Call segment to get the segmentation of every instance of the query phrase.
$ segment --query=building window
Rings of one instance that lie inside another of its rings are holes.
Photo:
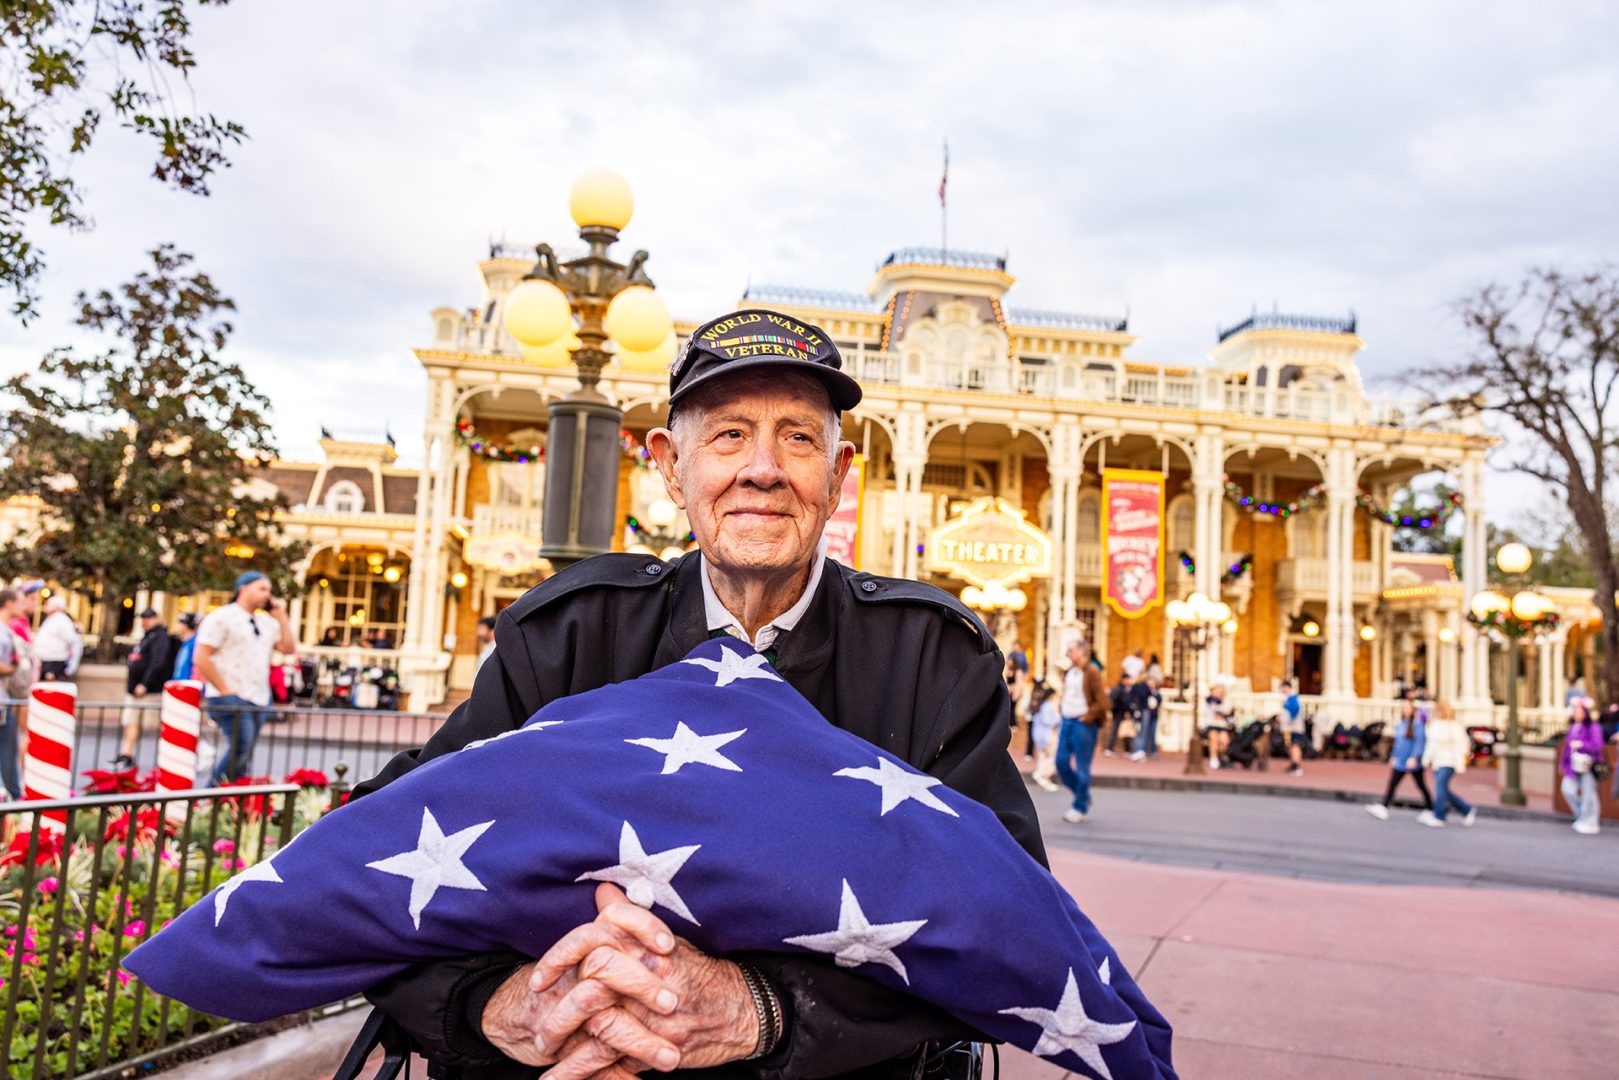
[[[1080,544],[1098,544],[1100,540],[1100,494],[1094,490],[1082,492],[1078,499],[1077,512],[1076,542]]]
[[[364,497],[358,485],[351,481],[344,480],[331,485],[328,489],[324,503],[326,511],[343,514],[357,514],[364,511]]]
[[[1191,551],[1195,546],[1195,507],[1192,499],[1186,496],[1180,496],[1171,503],[1169,518],[1169,555],[1177,555],[1181,551]]]
[[[381,639],[384,647],[397,648],[403,638],[407,563],[381,553],[347,549],[335,559],[322,560],[322,569],[312,569],[307,576],[306,627],[311,621],[319,643],[349,645]]]

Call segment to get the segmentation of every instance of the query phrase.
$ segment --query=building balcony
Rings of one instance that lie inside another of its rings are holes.
[[[1325,558],[1294,558],[1277,563],[1277,598],[1285,603],[1293,599],[1326,601],[1332,564]],[[1352,572],[1352,592],[1354,601],[1360,603],[1374,602],[1379,594],[1375,564],[1366,560],[1355,560]]]
[[[541,539],[542,509],[538,507],[517,507],[481,504],[474,507],[463,551],[464,560],[471,565],[505,574],[522,574],[538,568],[543,561],[540,555]]]

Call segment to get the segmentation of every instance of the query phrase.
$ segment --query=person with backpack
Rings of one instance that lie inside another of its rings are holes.
[[[33,661],[26,642],[13,631],[10,624],[18,617],[21,594],[14,588],[0,589],[0,697],[7,699],[0,709],[0,783],[9,799],[20,799],[23,793],[18,760],[18,731],[24,706],[12,703],[25,701],[34,681]]]
[[[1589,697],[1575,700],[1560,758],[1561,792],[1575,815],[1573,830],[1582,835],[1597,835],[1600,830],[1600,795],[1597,782],[1599,771],[1605,767],[1605,746],[1602,730],[1596,718]]]
[[[1401,718],[1396,726],[1390,762],[1391,770],[1385,794],[1381,802],[1367,804],[1365,808],[1370,815],[1384,821],[1389,820],[1389,808],[1400,781],[1407,775],[1411,775],[1423,798],[1424,809],[1431,811],[1434,807],[1434,800],[1427,787],[1423,773],[1423,759],[1426,741],[1426,725],[1414,702],[1408,697],[1401,702]]]
[[[1133,676],[1126,671],[1110,693],[1110,703],[1112,722],[1104,752],[1106,756],[1114,756],[1122,735],[1124,742],[1124,749],[1127,754],[1133,750],[1138,729],[1135,688]]]

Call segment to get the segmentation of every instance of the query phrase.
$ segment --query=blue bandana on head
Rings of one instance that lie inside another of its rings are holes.
[[[233,599],[238,596],[244,587],[257,581],[265,579],[267,575],[260,571],[250,570],[242,573],[235,580],[233,590]]]
[[[711,954],[758,950],[816,956],[937,1005],[992,1037],[1020,1045],[1074,1073],[1111,1080],[1171,1080],[1171,1030],[1097,928],[990,810],[827,721],[744,642],[724,638],[702,642],[687,657],[639,678],[553,701],[521,727],[437,758],[312,824],[286,848],[232,878],[127,957],[123,965],[155,991],[214,1014],[255,1021],[340,999],[431,957],[514,949],[537,957],[569,931],[595,917],[595,886],[610,881]],[[1008,898],[1015,903],[1018,933],[1007,933]]]

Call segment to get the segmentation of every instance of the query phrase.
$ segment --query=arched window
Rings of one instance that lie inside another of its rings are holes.
[[[1307,513],[1292,516],[1289,520],[1289,527],[1291,531],[1291,554],[1293,558],[1307,558],[1311,559],[1323,557],[1322,529],[1325,515],[1317,513]]]
[[[1170,555],[1175,555],[1181,551],[1192,551],[1195,546],[1195,508],[1193,499],[1185,494],[1172,500],[1169,511],[1168,546]]]
[[[1100,540],[1100,497],[1098,492],[1093,489],[1080,493],[1077,506],[1077,517],[1076,542],[1082,544],[1098,544]]]
[[[343,480],[329,486],[324,502],[325,509],[330,512],[345,514],[358,514],[364,511],[364,496],[358,485],[352,481]]]

